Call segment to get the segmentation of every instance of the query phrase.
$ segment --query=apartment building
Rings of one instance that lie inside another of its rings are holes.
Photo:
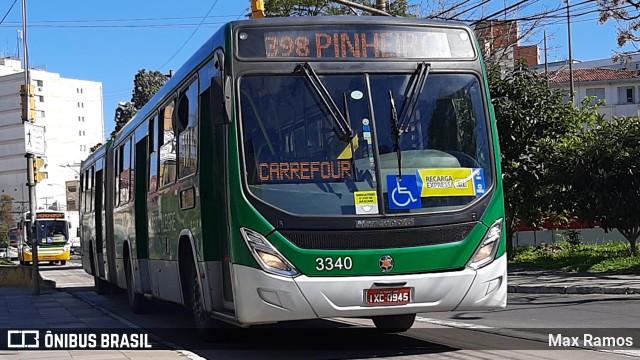
[[[40,69],[30,69],[31,83],[34,87],[35,101],[35,123],[44,127],[46,144],[43,167],[38,170],[45,176],[36,186],[37,207],[76,211],[78,206],[77,198],[80,162],[90,154],[89,149],[96,144],[104,142],[104,128],[102,82],[64,78],[59,74]],[[28,210],[27,163],[25,156],[25,127],[22,122],[20,87],[24,84],[24,72],[20,59],[6,57],[0,59],[0,194],[8,194],[14,198],[14,211],[19,212]]]

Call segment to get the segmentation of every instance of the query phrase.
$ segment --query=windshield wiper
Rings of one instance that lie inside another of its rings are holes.
[[[316,93],[320,98],[334,121],[335,126],[337,127],[338,137],[345,142],[350,142],[354,137],[353,129],[334,101],[329,92],[309,63],[305,62],[296,66],[293,73],[302,73],[309,82]]]
[[[408,88],[408,91],[406,95],[407,100],[403,105],[401,112],[399,124],[399,134],[401,135],[406,132],[409,125],[409,121],[413,115],[417,106],[420,95],[422,92],[431,68],[430,64],[423,62],[418,65],[416,71],[416,75],[413,79]]]
[[[397,159],[398,165],[398,177],[401,182],[402,177],[401,168],[401,156],[400,139],[402,132],[400,128],[399,120],[392,92],[391,90],[388,91],[389,97],[391,113],[392,136],[396,150]]]

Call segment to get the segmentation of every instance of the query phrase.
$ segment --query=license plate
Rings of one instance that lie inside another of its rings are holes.
[[[411,288],[406,287],[402,288],[395,288],[373,289],[365,289],[365,303],[368,305],[399,305],[408,304],[411,299]]]

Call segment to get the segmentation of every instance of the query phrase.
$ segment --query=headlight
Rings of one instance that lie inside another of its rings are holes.
[[[299,272],[288,260],[273,247],[264,236],[257,232],[247,228],[241,228],[240,231],[252,254],[263,270],[269,273],[287,276],[297,276]]]
[[[500,244],[503,220],[501,217],[489,228],[480,245],[472,257],[467,266],[473,269],[478,269],[487,265],[495,259],[495,255]]]

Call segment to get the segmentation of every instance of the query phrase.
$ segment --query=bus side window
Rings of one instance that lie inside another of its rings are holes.
[[[130,198],[131,170],[131,139],[128,139],[125,143],[121,148],[120,157],[120,172],[120,204],[124,204],[128,202]]]
[[[86,208],[84,204],[85,194],[87,193],[84,191],[85,175],[83,171],[80,175],[80,186],[79,190],[80,198],[80,202],[79,206],[81,207],[81,213],[86,213]]]
[[[198,85],[197,81],[193,81],[186,90],[180,95],[176,117],[176,126],[178,135],[179,157],[179,179],[195,173],[197,169],[198,143],[198,101],[197,97],[198,91]]]
[[[157,178],[158,171],[158,133],[156,124],[157,120],[157,116],[155,116],[149,120],[149,173],[149,187],[148,191],[151,193],[157,191],[158,177]]]
[[[176,177],[176,147],[175,134],[172,121],[174,109],[174,101],[171,101],[160,113],[159,124],[162,140],[162,144],[160,147],[159,187],[165,186],[174,182]]]
[[[120,147],[115,149],[114,156],[114,168],[115,173],[114,180],[115,184],[114,185],[114,196],[113,198],[114,202],[114,206],[119,206],[119,197],[121,166],[121,152],[122,152]]]
[[[94,211],[94,204],[93,200],[95,197],[95,165],[90,168],[90,176],[88,180],[89,184],[88,184],[90,191],[87,192],[87,195],[89,204],[87,208],[90,212]]]

